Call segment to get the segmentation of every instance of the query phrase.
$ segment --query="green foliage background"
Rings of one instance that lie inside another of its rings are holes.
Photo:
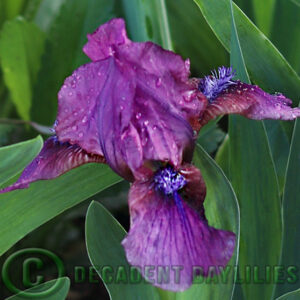
[[[192,77],[202,77],[221,65],[233,65],[239,79],[259,85],[269,93],[282,92],[293,100],[294,106],[298,105],[300,98],[300,2],[296,0],[225,0],[8,0],[0,0],[0,186],[4,187],[15,181],[24,168],[40,150],[49,128],[55,121],[57,106],[57,94],[64,80],[74,69],[89,61],[82,51],[87,34],[113,17],[123,17],[126,21],[129,37],[136,41],[151,40],[191,60]],[[274,281],[255,284],[253,272],[251,284],[236,284],[234,268],[229,276],[231,280],[226,284],[222,283],[221,275],[211,284],[195,284],[183,293],[171,293],[148,285],[110,284],[103,285],[100,279],[93,284],[88,282],[73,283],[74,265],[123,265],[129,267],[120,243],[129,227],[128,210],[126,202],[128,185],[105,165],[89,164],[73,170],[54,180],[37,182],[26,189],[0,195],[0,263],[17,250],[32,246],[50,249],[63,258],[70,280],[66,277],[55,294],[43,299],[164,299],[172,300],[199,299],[245,300],[300,299],[300,279],[291,284],[286,277],[280,285]],[[239,246],[229,265],[238,265],[240,275],[247,266],[256,266],[262,271],[267,266],[300,266],[300,197],[300,122],[252,121],[233,116],[213,120],[199,134],[194,164],[202,170],[208,189],[205,207],[209,223],[216,227],[234,231],[239,238]],[[1,299],[12,295],[2,283],[0,289]],[[50,285],[50,281],[32,289],[43,290]],[[50,264],[45,271],[52,280],[53,271]],[[26,299],[20,293],[8,299]],[[15,269],[14,278],[18,280],[21,270]],[[263,271],[258,277],[265,279]]]

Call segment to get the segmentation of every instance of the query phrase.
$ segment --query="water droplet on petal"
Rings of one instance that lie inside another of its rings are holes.
[[[189,102],[190,101],[195,97],[192,97],[194,93],[194,91],[188,90],[190,91],[186,91],[183,96],[185,101]]]
[[[75,124],[72,128],[73,131],[76,131],[78,128]]]
[[[142,146],[145,146],[147,144],[148,138],[146,136],[146,138],[142,140]]]
[[[160,77],[156,80],[156,85],[157,87],[161,86],[162,80]]]
[[[84,116],[82,120],[82,123],[86,123],[87,121],[87,116]]]
[[[78,134],[79,138],[82,138],[84,134],[82,133],[84,132],[81,132]]]
[[[139,119],[141,118],[142,114],[141,113],[137,113],[136,115],[136,119],[140,120]]]

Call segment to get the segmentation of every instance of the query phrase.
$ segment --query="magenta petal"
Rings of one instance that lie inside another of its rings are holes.
[[[83,50],[90,59],[94,61],[104,59],[110,56],[114,55],[115,49],[117,46],[130,42],[127,37],[125,27],[125,23],[123,19],[113,19],[108,22],[102,25],[92,34],[88,34],[88,43],[84,46]]]
[[[127,165],[135,177],[139,177],[138,171],[146,161],[169,161],[176,167],[182,162],[183,158],[190,161],[193,148],[193,132],[191,127],[187,121],[181,116],[172,110],[168,104],[156,94],[154,90],[148,89],[140,83],[134,72],[129,68],[125,69],[126,65],[121,66],[112,61],[111,74],[107,81],[107,87],[103,90],[102,95],[106,101],[99,101],[99,130],[101,145],[103,152],[108,164],[117,172],[122,176],[130,180],[130,174],[125,170]]]
[[[190,73],[190,65],[189,60],[184,61],[180,56],[170,51],[165,50],[159,46],[150,42],[143,43],[133,43],[121,46],[117,49],[115,57],[120,60],[126,61],[135,70],[137,78],[138,85],[142,90],[166,105],[168,105],[171,111],[175,112],[185,118],[186,120],[191,121],[198,116],[207,105],[207,101],[203,94],[198,89],[198,84],[195,80],[189,79]]]
[[[8,192],[17,189],[27,188],[29,184],[35,181],[40,180],[52,179],[57,177],[70,170],[83,164],[92,162],[103,163],[104,161],[103,157],[96,155],[89,154],[77,145],[71,145],[68,143],[62,143],[58,141],[56,137],[52,137],[46,140],[42,149],[38,156],[26,167],[16,183],[0,191],[0,193]]]
[[[93,153],[98,155],[102,155],[102,151],[100,145],[97,124],[99,120],[99,113],[97,110],[98,101],[101,101],[101,93],[106,84],[107,76],[109,76],[110,59],[99,62],[86,64],[75,70],[73,74],[65,80],[64,84],[58,94],[58,103],[59,105],[57,118],[56,133],[60,141],[67,142],[78,145],[89,153]]]
[[[194,144],[194,134],[191,124],[197,123],[200,112],[207,106],[207,101],[203,94],[198,90],[198,82],[189,79],[189,63],[171,51],[167,51],[150,42],[142,43],[134,43],[127,39],[124,22],[120,19],[114,19],[99,27],[96,32],[89,37],[89,41],[85,47],[85,52],[95,61],[79,68],[65,82],[59,94],[59,108],[56,131],[59,140],[78,145],[89,153],[104,155],[111,168],[126,179],[140,178],[145,175],[142,171],[144,164],[153,161],[167,161],[176,167],[180,165],[182,161],[190,162]]]
[[[220,93],[218,97],[209,104],[203,114],[200,121],[201,127],[211,119],[212,119],[219,115],[230,114],[240,114],[248,118],[258,120],[265,119],[269,119],[292,120],[300,116],[300,108],[291,108],[292,101],[284,96],[280,94],[271,95],[265,92],[261,89],[259,87],[247,84],[238,81],[224,91]]]
[[[85,53],[94,61],[100,60],[112,56],[121,64],[125,63],[136,72],[137,79],[139,79],[139,84],[149,91],[154,92],[156,97],[161,101],[166,103],[175,111],[181,114],[187,119],[192,119],[198,117],[201,111],[206,107],[207,101],[203,94],[198,89],[198,81],[189,79],[190,73],[190,65],[189,60],[184,61],[180,56],[170,51],[165,50],[159,46],[151,42],[146,42],[138,43],[130,41],[127,37],[124,20],[120,19],[112,19],[112,20],[100,26],[93,34],[88,36],[89,41],[84,48]]]
[[[176,291],[183,291],[191,285],[193,280],[193,273],[198,275],[199,268],[202,268],[204,277],[208,275],[208,267],[213,266],[218,270],[218,266],[225,266],[230,259],[233,253],[235,245],[235,235],[231,232],[216,229],[207,225],[207,221],[183,201],[180,198],[163,196],[153,189],[150,183],[134,183],[130,189],[129,200],[131,219],[131,227],[129,233],[122,243],[125,249],[127,258],[129,263],[140,268],[143,276],[155,285],[165,289]],[[164,269],[169,274],[169,278],[161,278],[161,273]],[[180,278],[175,276],[179,267]],[[177,202],[182,204],[182,206],[174,204]]]
[[[204,217],[204,210],[203,205],[206,195],[206,185],[201,173],[199,169],[192,165],[186,164],[184,164],[180,169],[180,175],[181,173],[184,177],[187,183],[184,189],[185,193],[185,199],[188,204],[194,209],[203,217]]]

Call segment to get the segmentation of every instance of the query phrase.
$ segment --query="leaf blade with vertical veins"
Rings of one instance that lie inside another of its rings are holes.
[[[88,198],[120,181],[122,179],[114,173],[109,167],[103,164],[90,163],[71,170],[64,174],[52,180],[42,180],[32,183],[28,189],[16,190],[8,193],[0,194],[0,255],[6,251],[13,245],[27,234],[46,222],[68,209],[80,203]]]
[[[70,279],[67,277],[62,277],[57,279],[49,281],[43,283],[26,290],[19,293],[10,297],[5,299],[6,300],[25,300],[29,299],[29,297],[37,299],[37,296],[41,295],[40,296],[39,298],[45,300],[62,300],[66,299],[70,286]],[[54,289],[50,291],[50,289],[54,287],[54,285],[56,285]],[[40,294],[43,293],[43,296]],[[32,296],[29,295],[32,294]]]
[[[241,209],[241,240],[239,262],[239,266],[240,274],[242,274],[247,266],[258,266],[262,269],[267,265],[276,265],[280,256],[281,230],[280,198],[278,189],[277,178],[266,131],[263,122],[250,121],[239,116],[229,116],[229,134],[230,138],[229,149],[229,172],[231,175],[232,183],[236,191]],[[235,13],[233,9],[233,2],[230,0],[230,7],[232,23],[231,36],[231,64],[237,73],[237,77],[246,83],[250,83],[250,81],[244,61],[243,48],[241,48],[239,41],[239,35],[235,23]],[[275,285],[267,284],[256,285],[252,283],[248,285],[242,285],[243,294],[245,299],[253,299],[262,297],[264,299],[271,299]],[[269,225],[272,221],[275,228],[271,237],[265,238],[269,233]],[[264,202],[268,202],[269,208],[269,215],[265,213]],[[249,227],[249,220],[257,220],[251,227],[255,227],[254,232]],[[268,250],[262,253],[258,249],[261,247]],[[257,171],[263,178],[253,176]],[[274,203],[267,201],[272,195]],[[256,166],[255,162],[261,159],[261,163]],[[255,145],[256,151],[252,149],[251,145]],[[250,248],[258,250],[252,252]],[[264,163],[268,163],[267,169]],[[254,233],[261,231],[259,235]]]
[[[18,112],[22,119],[26,120],[30,120],[30,110],[32,102],[32,89],[37,77],[37,74],[40,68],[40,64],[41,56],[44,50],[45,35],[35,24],[28,22],[21,18],[18,18],[5,23],[1,32],[0,41],[0,58],[5,82],[11,94],[11,98],[15,105]]]
[[[43,145],[43,140],[39,135],[37,138],[27,141],[9,146],[3,147],[0,148],[0,186],[16,175],[23,170],[25,166],[29,164],[36,156],[40,151]]]
[[[124,0],[122,1],[125,15],[129,34],[134,41],[138,41],[142,42],[150,40],[160,45],[165,49],[172,50],[173,47],[171,39],[169,26],[166,7],[165,0],[155,0],[151,1],[135,0],[130,1]]]
[[[127,276],[130,274],[130,266],[127,261],[124,249],[121,244],[121,241],[125,238],[126,232],[122,226],[117,221],[101,204],[93,201],[89,206],[86,217],[86,225],[85,229],[86,235],[86,244],[89,257],[92,264],[95,268],[100,277],[104,275],[99,268],[103,266],[109,266],[113,269],[111,271],[116,275],[118,268],[123,267],[125,268]],[[118,282],[115,282],[116,276],[111,283],[104,282],[112,300],[117,300],[130,299],[135,300],[144,299],[159,300],[157,289],[149,284],[142,282],[134,284]]]
[[[295,123],[294,131],[290,151],[287,170],[285,179],[285,183],[282,207],[283,213],[283,243],[280,264],[284,266],[295,266],[299,268],[300,254],[298,244],[294,242],[300,240],[300,204],[299,200],[300,190],[300,176],[299,178],[300,170],[300,123],[298,118]],[[276,295],[278,296],[284,293],[292,291],[296,287],[300,287],[299,282],[292,284],[287,282],[284,284],[278,284],[277,286]]]

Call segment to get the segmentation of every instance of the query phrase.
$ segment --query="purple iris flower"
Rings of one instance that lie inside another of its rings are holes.
[[[219,230],[209,226],[205,217],[203,205],[206,192],[205,184],[200,172],[191,163],[197,131],[211,119],[221,114],[232,113],[239,113],[249,118],[258,119],[268,118],[290,120],[299,116],[299,109],[290,107],[291,101],[282,95],[269,95],[257,87],[234,81],[232,70],[224,67],[202,79],[189,78],[189,60],[183,61],[181,57],[150,42],[134,43],[127,38],[124,21],[120,19],[114,19],[99,27],[93,34],[88,35],[88,41],[83,50],[93,61],[80,67],[65,81],[58,95],[58,112],[54,136],[45,141],[42,151],[24,171],[16,183],[0,192],[8,192],[16,189],[28,187],[30,183],[37,180],[54,178],[82,164],[93,162],[106,163],[117,173],[132,183],[129,193],[129,205],[131,221],[130,231],[122,243],[125,249],[127,258],[132,265],[139,266],[143,275],[147,277],[146,266],[153,267],[154,278],[158,278],[159,267],[173,270],[167,282],[156,280],[155,285],[175,291],[184,290],[192,284],[195,266],[202,268],[202,275],[207,276],[209,266],[223,266],[227,264],[233,253],[235,246],[235,236],[232,232]],[[173,267],[180,268],[180,277],[174,276],[178,270]]]

